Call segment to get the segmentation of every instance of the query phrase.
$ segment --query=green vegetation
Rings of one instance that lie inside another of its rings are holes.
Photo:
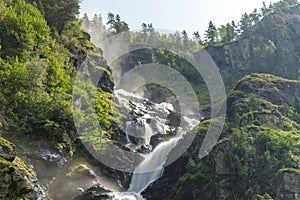
[[[64,0],[66,1],[55,0],[51,1],[47,0],[28,0],[29,3],[31,3],[38,8],[43,15],[44,17],[47,21],[52,30],[52,31],[57,32],[60,34],[66,27],[70,22],[77,21],[76,15],[79,14],[79,1],[77,0]]]
[[[6,116],[15,122],[9,124],[25,133],[41,132],[39,133],[47,132],[54,136],[64,130],[71,122],[67,119],[70,114],[70,98],[67,93],[70,89],[70,76],[68,71],[71,67],[67,62],[67,50],[55,42],[50,35],[50,30],[38,9],[29,4],[25,4],[22,0],[18,0],[6,9],[2,14],[1,21],[1,45],[3,48],[1,51],[1,83],[0,88],[2,91],[2,101],[0,110],[4,111]],[[64,125],[58,125],[64,120]],[[49,133],[48,130],[53,130],[53,132]],[[69,103],[69,108],[65,106]]]
[[[62,143],[69,143],[76,138],[71,133],[75,128],[73,124],[72,113],[72,87],[77,70],[89,52],[95,51],[94,45],[89,41],[90,36],[81,29],[81,23],[76,17],[79,2],[77,0],[61,1],[30,1],[31,4],[26,3],[22,0],[14,0],[7,6],[2,2],[0,5],[2,11],[0,15],[0,42],[1,46],[0,53],[0,113],[3,113],[1,117],[4,121],[10,122],[3,124],[5,132],[13,132],[21,134],[25,133],[43,137],[50,138],[57,142],[57,147],[62,148],[66,146]],[[99,90],[96,99],[96,111],[98,111],[98,119],[105,130],[111,125],[111,113],[106,107],[110,102],[111,95],[103,91]],[[103,56],[99,54],[93,56],[101,58]],[[93,63],[93,67],[98,67],[97,63]],[[64,11],[63,18],[59,13]]]
[[[256,193],[249,194],[246,192],[258,185],[261,187],[260,193],[264,199],[271,199],[276,196],[281,184],[290,184],[283,180],[281,174],[285,173],[294,174],[299,174],[300,164],[300,144],[299,125],[293,117],[297,112],[295,106],[298,105],[297,99],[283,104],[271,102],[278,89],[279,86],[293,84],[299,86],[300,82],[287,80],[275,76],[263,74],[253,74],[247,76],[240,81],[235,88],[229,95],[229,112],[234,112],[228,118],[220,140],[212,152],[205,158],[199,161],[195,155],[194,150],[195,146],[189,149],[189,160],[185,165],[186,169],[184,174],[178,178],[178,183],[173,185],[171,197],[183,197],[189,193],[184,189],[194,183],[199,184],[192,190],[199,195],[203,195],[207,199],[214,199],[219,195],[212,192],[221,190],[231,197],[252,198]],[[197,133],[196,142],[200,144],[203,140],[203,134],[205,134],[209,125],[210,120],[201,122],[195,130]],[[264,96],[261,90],[269,91],[268,96]],[[280,92],[288,92],[290,96],[292,91],[286,90],[281,90]],[[253,84],[257,84],[259,92],[256,91]],[[198,193],[200,191],[206,191],[206,194]]]

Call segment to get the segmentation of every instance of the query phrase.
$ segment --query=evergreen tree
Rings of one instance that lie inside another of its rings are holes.
[[[111,26],[110,27],[109,29],[113,34],[117,34],[122,32],[130,30],[129,29],[129,27],[127,23],[123,21],[121,21],[121,19],[120,15],[117,14],[115,17],[114,14],[110,12],[109,14],[108,12],[108,20],[107,25]]]
[[[184,48],[187,48],[189,39],[186,31],[184,30],[183,29],[182,36],[182,40]]]
[[[217,41],[219,45],[226,43],[228,43],[227,38],[227,30],[226,26],[222,25],[221,24],[221,28],[220,26],[217,30]]]
[[[253,9],[255,10],[249,15],[250,19],[253,24],[257,24],[260,20],[261,14],[258,13],[257,9]]]
[[[230,42],[234,41],[235,35],[235,28],[229,23],[227,23],[226,26],[226,32],[225,41],[226,43],[230,43]]]
[[[250,17],[247,13],[246,13],[242,15],[242,18],[239,25],[240,25],[241,34],[242,33],[246,33],[251,29],[252,25],[252,21]]]
[[[237,26],[233,20],[232,20],[231,24],[233,31],[233,40],[237,40],[239,36],[239,31]]]
[[[267,2],[263,1],[263,7],[261,8],[261,12],[263,16],[266,16],[266,14],[268,10],[267,5],[266,7],[266,3]]]
[[[201,39],[201,37],[198,31],[197,31],[193,33],[193,39],[199,43],[201,45],[203,45],[203,43]]]
[[[82,19],[82,24],[83,28],[86,32],[90,32],[90,22],[88,17],[86,13],[85,13]]]
[[[208,28],[205,32],[205,42],[209,45],[214,45],[216,44],[217,36],[216,38],[217,34],[217,29],[215,25],[214,25],[212,21],[210,21],[209,24]]]

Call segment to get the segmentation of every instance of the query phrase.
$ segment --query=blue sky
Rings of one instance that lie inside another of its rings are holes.
[[[203,34],[207,27],[210,20],[211,20],[218,26],[235,20],[236,22],[240,20],[242,13],[248,12],[248,13],[252,12],[255,8],[261,8],[263,0],[82,0],[80,17],[86,12],[91,19],[95,13],[97,14],[101,13],[104,20],[106,22],[108,12],[112,12],[116,14],[120,14],[121,18],[129,24],[131,30],[135,30],[140,29],[142,23],[153,23],[155,28],[174,31],[178,30],[179,31],[186,30],[190,36],[195,31],[199,31],[199,33]],[[264,0],[268,6],[270,2],[269,0]]]

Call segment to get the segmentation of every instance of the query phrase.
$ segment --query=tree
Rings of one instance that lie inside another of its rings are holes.
[[[263,0],[263,7],[259,10],[261,10],[263,16],[266,16],[266,14],[268,10],[266,4],[265,0],[264,2]]]
[[[216,27],[211,20],[209,23],[208,29],[205,32],[205,40],[208,45],[215,45],[216,43],[217,35],[217,31]]]
[[[58,31],[58,33],[61,33],[69,21],[77,20],[77,17],[76,17],[79,13],[79,0],[31,0],[30,3],[35,3],[39,9],[43,14],[49,25],[54,31]]]
[[[239,35],[239,31],[237,25],[236,24],[232,19],[231,25],[233,29],[233,40],[234,40],[238,39]]]
[[[242,17],[239,26],[240,24],[240,28],[241,32],[245,34],[251,29],[252,25],[252,21],[250,17],[247,13],[243,14],[242,13]]]
[[[199,43],[201,45],[203,45],[203,43],[201,39],[201,37],[198,31],[197,31],[193,33],[193,39]]]
[[[95,14],[92,21],[90,23],[90,32],[89,32],[91,36],[92,40],[93,43],[97,44],[105,38],[107,34],[106,27],[104,26],[101,14],[97,15],[98,14]]]
[[[171,36],[174,41],[176,49],[177,52],[181,47],[182,41],[181,33],[178,31],[177,31],[173,34],[171,35],[173,36]]]
[[[90,22],[88,17],[86,13],[85,13],[82,19],[82,24],[83,28],[86,32],[90,32]]]
[[[181,32],[182,36],[182,41],[185,49],[186,47],[187,49],[189,39],[186,31],[184,29],[182,33]]]
[[[225,41],[226,43],[230,43],[230,42],[234,41],[235,35],[235,28],[232,24],[228,23],[226,25],[226,32]]]
[[[130,30],[129,29],[129,27],[127,23],[123,21],[121,21],[121,19],[120,15],[117,14],[115,17],[114,14],[110,12],[108,14],[108,20],[107,25],[111,26],[110,27],[109,29],[113,34],[117,34],[122,32]]]
[[[148,24],[144,23],[143,22],[141,26],[142,30],[139,32],[140,40],[143,43],[151,42],[149,43],[154,42],[155,33],[155,29],[152,23]]]
[[[261,14],[258,13],[257,9],[253,9],[255,10],[249,15],[250,19],[253,24],[257,24],[260,20]]]
[[[220,44],[228,43],[230,41],[227,41],[227,33],[228,35],[227,31],[227,27],[223,25],[220,25],[222,26],[218,28],[217,31],[217,42]]]

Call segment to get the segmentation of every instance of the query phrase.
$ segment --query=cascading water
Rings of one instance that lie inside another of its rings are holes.
[[[165,103],[156,104],[148,100],[136,96],[123,90],[116,90],[115,94],[120,104],[128,110],[129,110],[131,116],[124,122],[125,126],[124,133],[125,131],[125,136],[126,146],[131,145],[133,151],[137,151],[143,147],[148,147],[147,154],[143,154],[144,160],[135,167],[132,177],[129,189],[125,192],[118,192],[107,194],[112,199],[117,200],[121,199],[136,200],[141,200],[144,198],[139,194],[148,187],[153,182],[162,176],[163,172],[163,166],[166,161],[169,154],[176,145],[183,134],[195,126],[198,122],[197,120],[193,120],[184,115],[183,119],[187,125],[188,129],[184,129],[180,127],[175,127],[169,124],[169,120],[167,117],[170,113],[174,112],[173,106],[169,103]],[[165,140],[156,145],[152,151],[151,137],[159,134],[164,136],[168,136],[172,135],[171,139]],[[134,138],[142,138],[142,142],[138,139],[134,142]]]
[[[130,186],[128,190],[129,192],[133,192],[140,193],[149,185],[156,180],[162,176],[163,170],[163,165],[165,162],[170,151],[173,149],[180,137],[176,137],[168,141],[163,142],[158,145],[154,150],[154,151],[146,156],[145,155],[145,160],[136,167],[133,174]]]

